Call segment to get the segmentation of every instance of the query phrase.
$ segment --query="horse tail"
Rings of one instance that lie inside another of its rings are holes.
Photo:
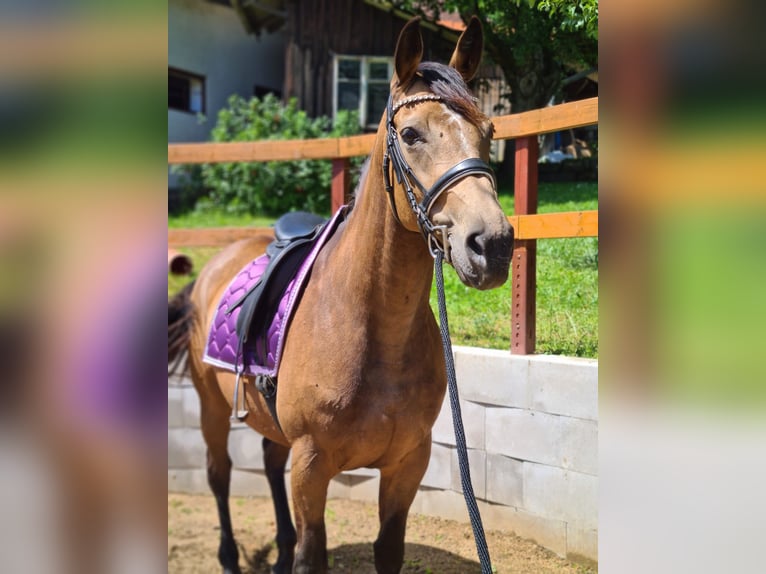
[[[195,309],[191,299],[191,294],[194,284],[193,280],[168,301],[168,376],[174,375],[180,366],[181,373],[185,372],[188,363],[186,351],[190,341],[195,320]]]

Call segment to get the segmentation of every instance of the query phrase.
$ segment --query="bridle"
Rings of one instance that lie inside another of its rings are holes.
[[[407,97],[394,104],[390,95],[386,107],[387,145],[383,160],[383,171],[385,186],[395,219],[401,224],[394,199],[391,171],[392,166],[398,183],[403,186],[407,200],[417,219],[418,225],[425,238],[432,256],[436,257],[436,252],[441,251],[448,262],[450,261],[446,226],[433,224],[429,217],[430,209],[444,190],[461,179],[471,176],[488,176],[492,182],[493,190],[497,189],[495,175],[491,167],[480,158],[467,158],[457,163],[440,176],[430,189],[426,189],[418,179],[404,157],[399,142],[399,137],[394,124],[394,117],[397,111],[407,105],[430,101],[442,101],[441,97],[435,94],[423,94]],[[419,204],[413,189],[413,184],[422,192],[423,198]]]

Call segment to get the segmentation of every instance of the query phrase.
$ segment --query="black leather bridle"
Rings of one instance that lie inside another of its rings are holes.
[[[488,176],[492,182],[493,187],[496,191],[496,179],[492,168],[480,158],[467,158],[453,166],[437,179],[430,189],[426,189],[418,179],[404,157],[399,142],[399,137],[393,121],[397,111],[406,105],[429,101],[442,101],[441,97],[435,94],[422,94],[405,98],[394,105],[391,95],[389,97],[386,110],[387,144],[383,162],[383,171],[385,186],[395,218],[400,222],[395,202],[391,172],[392,167],[398,183],[403,186],[408,202],[416,217],[418,225],[428,244],[430,252],[435,258],[436,250],[441,251],[448,262],[450,261],[446,226],[433,225],[429,217],[429,211],[437,199],[446,188],[465,177],[474,176]],[[424,196],[419,204],[413,189],[413,183]]]

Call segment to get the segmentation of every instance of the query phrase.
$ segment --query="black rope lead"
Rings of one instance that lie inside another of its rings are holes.
[[[444,253],[440,250],[436,250],[435,257],[435,272],[437,287],[440,325],[448,380],[448,387],[452,413],[462,487],[473,531],[482,574],[493,574],[492,566],[479,510],[476,501],[471,481],[465,435],[463,427],[451,342],[448,323],[444,290],[443,263]]]

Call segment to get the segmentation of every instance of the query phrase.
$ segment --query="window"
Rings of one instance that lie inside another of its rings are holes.
[[[269,94],[273,94],[276,98],[281,99],[282,97],[282,91],[256,84],[254,85],[253,94],[256,98],[262,99]]]
[[[204,101],[205,85],[205,78],[201,76],[172,68],[168,68],[168,108],[191,113],[204,113],[205,109]]]
[[[361,127],[376,128],[385,109],[389,92],[389,83],[392,72],[393,58],[348,56],[336,56],[334,60],[334,114],[339,110],[356,110],[359,114]]]

